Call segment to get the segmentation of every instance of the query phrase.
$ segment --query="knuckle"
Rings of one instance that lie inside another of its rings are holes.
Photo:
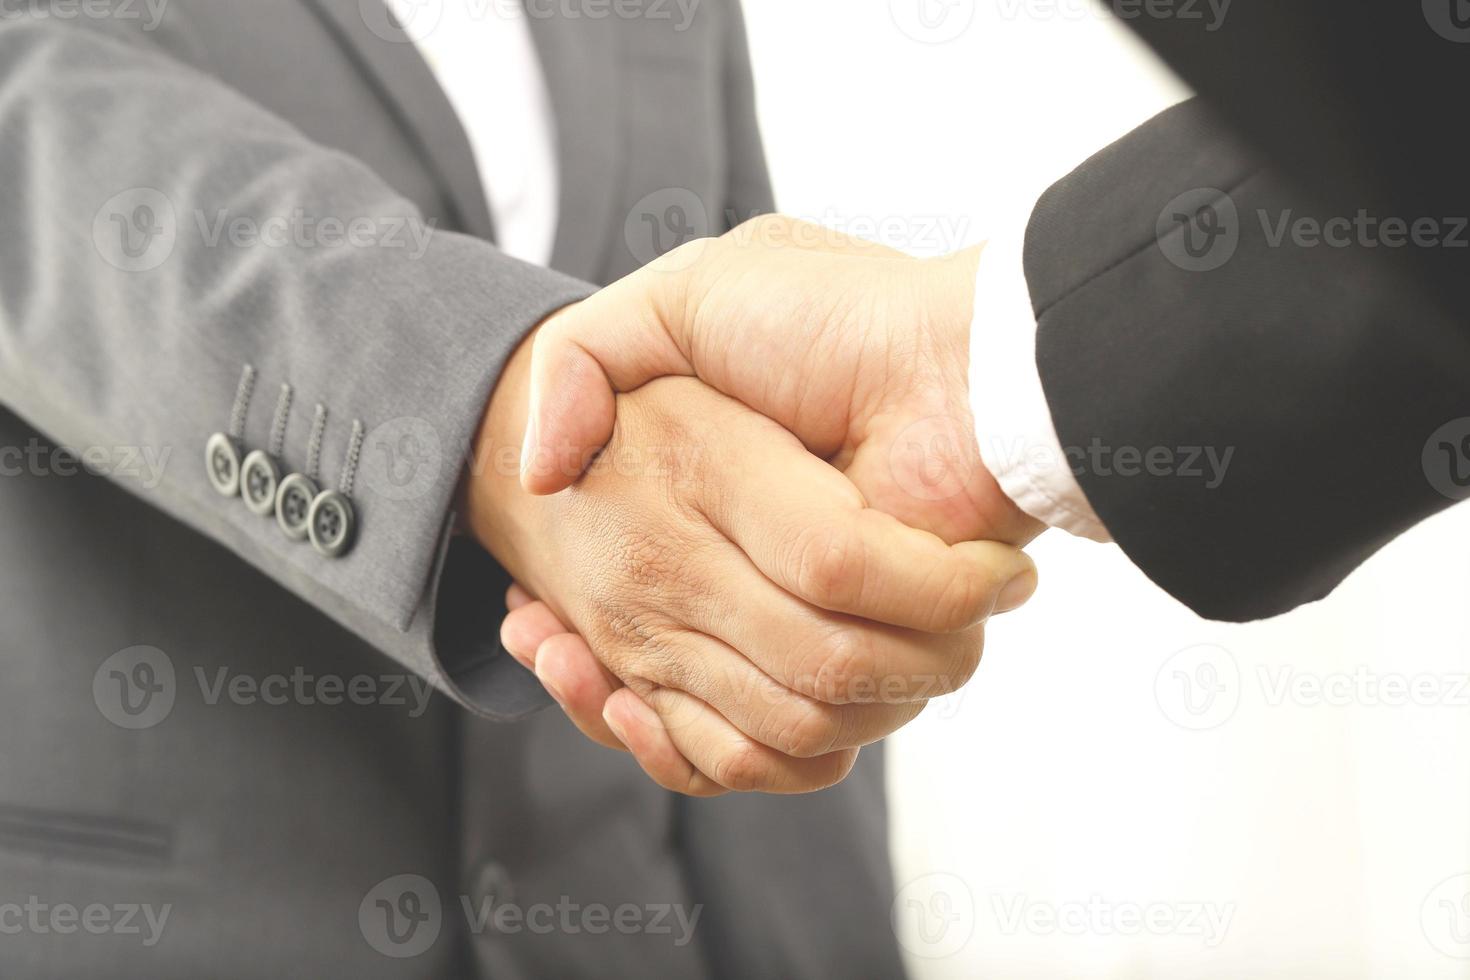
[[[596,621],[589,631],[589,638],[600,660],[625,683],[633,677],[661,683],[670,678],[683,661],[675,655],[670,639],[672,629],[663,616],[650,610],[632,608],[610,602],[598,604]]]
[[[967,628],[984,618],[992,607],[998,590],[996,576],[990,570],[963,562],[952,574],[947,575],[934,606],[934,629],[940,631],[959,631]]]
[[[765,788],[769,783],[771,776],[769,763],[756,745],[742,739],[721,753],[715,762],[711,776],[719,785],[736,792],[754,792]]]
[[[800,706],[792,711],[783,713],[777,719],[778,726],[767,743],[783,754],[795,758],[813,758],[829,754],[837,747],[843,735],[842,715],[831,706],[818,703],[808,703]]]
[[[826,789],[844,782],[853,770],[859,755],[859,750],[855,748],[836,753],[830,756],[833,766],[832,770],[823,781],[824,785],[813,787],[817,789]]]
[[[804,672],[803,683],[808,689],[801,692],[818,701],[833,705],[845,704],[861,697],[861,689],[867,686],[865,679],[872,671],[871,643],[863,631],[841,627],[822,638],[812,655],[814,662],[810,671]]]
[[[933,685],[935,695],[953,693],[969,682],[977,671],[983,655],[983,629],[977,626],[972,633],[960,634],[946,664],[946,669],[938,674]]]
[[[846,610],[855,607],[862,594],[865,571],[865,554],[861,544],[850,530],[834,526],[817,526],[801,534],[795,554],[797,567],[795,577],[798,593],[807,601],[824,608]]]

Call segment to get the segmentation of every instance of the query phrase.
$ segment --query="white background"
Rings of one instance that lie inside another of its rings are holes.
[[[891,783],[899,896],[895,919],[919,978],[1470,977],[1470,910],[1470,794],[1470,519],[1462,507],[1420,527],[1376,558],[1330,600],[1273,622],[1243,627],[1204,623],[1151,586],[1118,550],[1049,534],[1033,548],[1044,582],[1032,606],[992,625],[986,660],[970,689],[936,706],[893,742]],[[782,209],[926,255],[971,245],[1026,214],[1037,193],[1091,153],[1186,93],[1125,30],[1079,0],[746,0],[765,133]],[[1411,704],[1378,682],[1422,684]],[[916,14],[923,1],[936,28],[926,31]],[[1217,937],[1205,912],[1229,923]]]

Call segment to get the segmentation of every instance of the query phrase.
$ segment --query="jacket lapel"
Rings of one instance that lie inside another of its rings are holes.
[[[412,41],[383,10],[380,19],[375,8],[372,28],[368,25],[366,6],[370,3],[382,4],[384,0],[306,0],[354,59],[365,77],[374,84],[380,98],[393,110],[396,119],[442,187],[457,227],[467,233],[493,241],[494,228],[472,149],[450,103]]]
[[[625,147],[623,142],[626,131],[622,46],[616,18],[571,18],[532,16],[530,24],[547,80],[556,119],[559,171],[559,220],[552,264],[557,270],[593,282],[600,282],[617,227],[618,190],[624,185]]]

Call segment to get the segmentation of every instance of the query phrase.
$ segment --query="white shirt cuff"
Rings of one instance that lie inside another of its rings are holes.
[[[1020,509],[1048,525],[1095,541],[1106,542],[1112,539],[1083,493],[1054,427],[1035,359],[1037,324],[1023,267],[1024,225],[989,241],[979,261],[971,336],[970,394],[982,459],[1003,491]]]

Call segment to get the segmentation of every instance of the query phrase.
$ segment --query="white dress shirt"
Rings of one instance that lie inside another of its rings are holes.
[[[553,111],[547,86],[523,5],[516,3],[469,3],[452,0],[425,9],[422,0],[389,0],[390,9],[405,27],[446,94],[470,142],[495,224],[497,245],[504,253],[545,267],[551,260],[557,227],[559,180]]]
[[[991,240],[982,253],[977,274],[974,318],[971,328],[971,398],[982,459],[1003,490],[1023,511],[1046,524],[1095,541],[1106,542],[1111,537],[1087,500],[1060,443],[1035,361],[1037,324],[1022,261],[1025,225],[1018,223]]]

